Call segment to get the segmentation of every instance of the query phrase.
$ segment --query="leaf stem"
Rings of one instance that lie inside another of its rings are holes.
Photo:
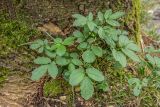
[[[20,46],[29,45],[34,43],[36,42],[26,42],[28,43],[24,43],[17,46]],[[51,44],[51,43],[55,43],[53,42],[47,42]]]
[[[45,32],[47,35],[48,36],[52,39],[54,40],[54,38],[47,32]]]
[[[24,43],[17,46],[20,46],[29,45],[35,42],[26,42],[28,43]]]

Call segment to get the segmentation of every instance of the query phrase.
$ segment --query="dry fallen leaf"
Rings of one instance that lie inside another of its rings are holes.
[[[43,32],[47,32],[47,29],[43,27],[37,27],[39,31]]]
[[[64,35],[64,34],[60,28],[56,25],[50,22],[44,24],[43,25],[38,27],[38,30],[43,32],[47,32],[47,31],[53,34],[54,35]]]
[[[42,26],[52,33],[54,33],[58,34],[62,33],[62,31],[59,27],[54,24],[50,22],[45,24]]]

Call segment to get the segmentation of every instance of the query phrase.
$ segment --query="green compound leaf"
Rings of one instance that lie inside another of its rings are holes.
[[[73,59],[71,60],[73,64],[79,66],[79,65],[83,65],[82,61],[78,59]]]
[[[113,56],[117,62],[118,61],[122,66],[122,67],[126,67],[127,61],[126,60],[126,56],[120,51],[116,51],[114,48],[112,51]]]
[[[105,31],[104,30],[101,26],[98,31],[98,34],[101,39],[104,39],[105,35]]]
[[[101,82],[101,83],[97,85],[97,88],[104,91],[105,92],[109,90],[109,86],[107,82],[105,81]]]
[[[55,44],[61,44],[62,43],[62,39],[60,38],[55,38],[54,41]]]
[[[88,20],[91,21],[93,20],[93,14],[90,12],[88,16]]]
[[[141,81],[137,78],[132,78],[128,80],[129,85],[132,86],[130,85],[135,85],[133,90],[133,94],[136,96],[139,96],[140,93],[142,88]]]
[[[138,84],[140,84],[140,80],[137,78],[130,78],[128,81],[129,85]]]
[[[127,45],[131,42],[130,41],[127,36],[121,35],[119,37],[119,45],[122,47]]]
[[[43,46],[38,49],[38,53],[42,53],[44,51],[44,47]]]
[[[112,26],[116,27],[120,26],[120,23],[118,21],[112,20],[106,20],[107,23]]]
[[[86,50],[82,55],[83,60],[88,63],[93,63],[94,62],[96,58],[94,53],[90,50]]]
[[[94,90],[93,84],[91,80],[87,77],[85,77],[80,85],[81,92],[81,96],[86,100],[87,100],[93,96]]]
[[[61,66],[65,66],[65,65],[69,64],[69,60],[63,57],[57,56],[56,59],[56,63]]]
[[[138,84],[134,87],[133,92],[134,96],[139,96],[141,92],[142,87],[143,86],[139,84],[138,86]]]
[[[78,45],[78,49],[87,49],[88,45],[88,43],[87,42],[83,42]]]
[[[51,48],[49,44],[47,44],[43,47],[45,47],[45,50],[47,50],[51,51]]]
[[[69,78],[69,83],[73,86],[77,86],[83,79],[85,75],[84,73],[84,69],[80,68],[79,69],[75,69],[74,72],[73,70]]]
[[[132,51],[128,49],[122,49],[123,52],[130,58],[134,61],[136,62],[140,62],[140,60],[138,56]]]
[[[32,74],[31,79],[37,81],[38,79],[39,81],[41,77],[44,76],[47,71],[47,69],[48,65],[43,65],[37,68],[33,71],[32,70]]]
[[[97,57],[102,57],[103,53],[103,51],[101,47],[97,46],[92,46],[91,48],[95,55],[99,56]]]
[[[112,10],[110,8],[108,11],[107,9],[104,15],[104,17],[107,21],[109,17],[112,13]]]
[[[49,57],[53,58],[56,57],[56,53],[54,52],[48,51],[50,50],[45,50],[45,54]]]
[[[91,32],[92,31],[93,31],[96,26],[97,26],[94,22],[90,21],[88,21],[87,24]]]
[[[85,40],[85,36],[79,31],[77,30],[73,32],[74,37],[78,38],[77,39],[77,42],[80,43],[84,41]]]
[[[79,14],[74,14],[73,17],[76,18],[76,19],[73,24],[73,26],[84,26],[87,22],[87,18]]]
[[[75,70],[75,65],[71,63],[68,65],[68,70],[71,71]]]
[[[115,42],[114,41],[111,37],[106,37],[105,40],[108,45],[110,45],[110,47],[115,48],[116,46]]]
[[[90,78],[96,81],[100,81],[99,82],[104,80],[104,76],[103,76],[102,72],[97,69],[93,68],[88,68],[87,67],[86,72]]]
[[[75,37],[68,37],[64,40],[63,44],[66,45],[70,46],[73,45]]]
[[[73,35],[78,38],[80,38],[84,37],[82,33],[79,31],[77,30],[73,32]]]
[[[100,22],[101,20],[101,23],[104,19],[103,13],[102,12],[98,12],[98,18]]]
[[[35,59],[34,62],[36,64],[47,64],[51,63],[51,60],[47,57],[39,57]]]
[[[109,19],[117,19],[123,16],[124,16],[125,13],[123,12],[117,12],[109,16]]]
[[[74,53],[70,53],[70,57],[74,58],[78,58],[79,56],[77,53],[73,52]]]
[[[56,62],[52,62],[52,63],[48,65],[48,72],[51,77],[55,79],[58,73],[58,69],[56,64],[54,63]]]
[[[40,39],[36,40],[33,42],[41,45],[44,45],[44,41]]]
[[[65,46],[60,44],[57,48],[56,51],[57,55],[62,56],[66,53],[66,47]]]
[[[87,41],[90,45],[91,44],[94,42],[95,42],[96,39],[94,38],[88,38]]]
[[[126,47],[126,48],[134,51],[139,52],[141,51],[140,47],[137,47],[139,46],[133,43],[129,43]]]
[[[43,46],[44,44],[43,40],[39,39],[35,41],[34,40],[33,44],[30,45],[30,48],[34,50],[35,50]]]
[[[40,44],[36,44],[34,43],[30,45],[30,48],[33,50],[35,50],[41,47],[41,45]]]
[[[54,52],[57,48],[57,44],[53,44],[50,49],[52,52],[54,49]]]

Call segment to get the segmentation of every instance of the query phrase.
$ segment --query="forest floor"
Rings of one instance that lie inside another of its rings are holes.
[[[108,73],[108,78],[115,83],[117,83],[115,87],[111,86],[113,90],[112,92],[110,89],[109,93],[100,93],[96,94],[94,98],[89,101],[85,101],[80,97],[78,88],[76,88],[74,93],[67,83],[62,80],[48,81],[45,77],[41,81],[35,82],[31,81],[30,78],[31,72],[33,68],[33,64],[32,61],[36,55],[36,53],[30,51],[28,46],[18,46],[27,41],[31,41],[36,38],[40,37],[44,38],[44,35],[40,31],[44,28],[46,28],[42,30],[48,30],[54,34],[67,34],[71,32],[72,28],[69,26],[63,26],[63,24],[57,24],[55,20],[51,22],[47,19],[44,20],[48,22],[37,24],[31,25],[35,26],[33,28],[29,25],[27,21],[17,21],[11,22],[7,21],[1,17],[2,23],[0,31],[2,31],[4,35],[9,35],[5,37],[1,35],[4,41],[0,40],[0,47],[1,51],[0,56],[0,107],[32,107],[30,106],[37,107],[69,107],[73,106],[78,107],[115,107],[119,104],[128,107],[136,107],[140,105],[140,101],[142,101],[143,105],[147,106],[148,105],[153,105],[154,100],[153,97],[160,97],[160,92],[153,90],[147,90],[141,97],[136,98],[129,93],[125,92],[126,90],[124,89],[126,81],[124,80],[125,76],[130,74],[122,71],[121,74],[117,71],[114,72],[110,71]],[[152,17],[148,24],[143,25],[144,31],[145,32],[153,28],[154,32],[153,31],[147,32],[147,35],[153,35],[155,36],[150,38],[154,40],[160,37],[160,10],[154,9],[153,13],[158,10],[159,18],[155,20],[155,16]],[[116,75],[120,76],[114,81],[114,76],[118,76]],[[156,104],[160,103],[160,98],[158,98]],[[145,94],[151,91],[156,91],[151,93]],[[65,25],[71,22],[65,22],[64,20]],[[22,37],[23,36],[27,36],[23,40]],[[51,89],[47,86],[52,86]],[[156,25],[156,31],[154,28]],[[144,104],[147,102],[149,104]],[[22,36],[17,36],[18,35],[22,35]],[[46,83],[44,84],[44,80]],[[121,81],[121,83],[118,82]]]

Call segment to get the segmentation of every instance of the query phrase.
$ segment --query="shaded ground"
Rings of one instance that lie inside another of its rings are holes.
[[[31,99],[29,98],[33,98],[30,96],[36,94],[37,90],[38,83],[37,85],[37,83],[33,83],[33,81],[30,81],[28,78],[27,80],[28,76],[24,76],[14,75],[16,74],[13,75],[8,77],[4,85],[3,84],[3,88],[0,89],[0,103],[1,107],[7,107],[5,106],[12,107],[25,107],[23,106],[28,105]]]

